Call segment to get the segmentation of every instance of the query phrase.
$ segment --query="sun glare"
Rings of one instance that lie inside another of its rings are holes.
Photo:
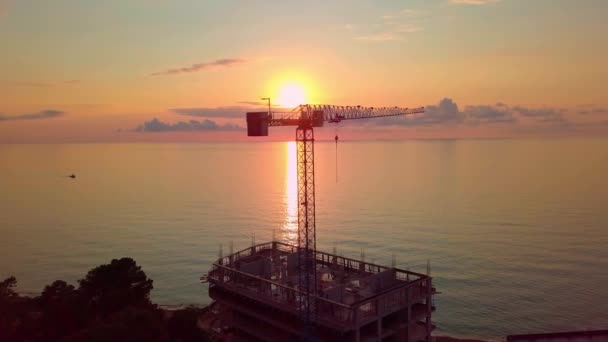
[[[293,83],[289,83],[284,85],[280,88],[277,101],[280,106],[287,108],[292,108],[297,106],[301,104],[306,104],[306,94],[303,87],[301,85]]]
[[[284,199],[285,215],[284,223],[282,229],[283,241],[294,244],[297,243],[298,220],[297,193],[297,150],[295,141],[286,142],[286,162],[285,187]]]

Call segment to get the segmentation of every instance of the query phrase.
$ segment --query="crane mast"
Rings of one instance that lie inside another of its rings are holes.
[[[316,320],[317,310],[314,298],[318,291],[318,283],[316,267],[316,238],[314,152],[314,127],[322,127],[325,122],[336,123],[347,120],[377,118],[420,113],[424,113],[424,108],[375,107],[321,105],[305,104],[286,112],[250,112],[246,113],[248,136],[268,136],[268,127],[279,126],[296,126],[298,210],[298,283],[299,289],[303,294],[298,299],[299,314],[309,332],[306,336],[312,336],[313,325]]]
[[[316,257],[314,254],[316,250],[316,236],[314,166],[314,132],[312,126],[306,125],[300,125],[296,129],[298,205],[298,259],[299,287],[306,295],[301,297],[300,302],[300,314],[302,319],[306,322],[311,322],[316,320],[316,307],[313,296],[317,291],[317,286]],[[310,328],[308,323],[306,328]]]

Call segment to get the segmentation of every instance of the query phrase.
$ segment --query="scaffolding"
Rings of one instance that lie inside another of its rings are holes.
[[[296,246],[276,241],[250,247],[218,259],[204,278],[209,282],[209,295],[217,304],[218,317],[226,331],[231,331],[243,340],[278,341],[291,341],[303,339],[309,333],[301,316],[307,305],[314,306],[313,335],[316,341],[430,341],[434,325],[430,318],[434,309],[433,296],[436,292],[429,275],[379,265],[319,251],[313,249],[315,289],[314,293],[303,291],[301,273],[298,269],[304,251]]]

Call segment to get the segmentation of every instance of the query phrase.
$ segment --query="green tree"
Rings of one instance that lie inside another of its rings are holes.
[[[61,280],[57,280],[50,285],[47,285],[40,296],[35,299],[42,313],[39,331],[44,340],[55,340],[68,335],[84,326],[86,317],[82,298],[79,293],[74,287]]]
[[[29,297],[22,297],[18,295],[14,289],[17,284],[16,277],[12,276],[0,282],[0,341],[20,341],[28,339],[34,329],[36,320],[32,312],[35,311],[32,301]]]
[[[5,301],[7,301],[16,297],[17,297],[17,293],[13,290],[16,286],[17,282],[16,278],[14,276],[10,276],[12,277],[7,278],[1,282],[0,283],[0,300]]]
[[[136,263],[132,258],[122,258],[120,259],[113,259],[110,264],[101,265],[89,271],[85,278],[79,281],[79,290],[89,310],[104,317],[110,314],[121,310],[129,306],[136,307],[149,307],[152,305],[149,299],[150,292],[153,288],[153,281],[147,277],[144,271]]]
[[[115,342],[119,341],[124,342],[165,342],[169,341],[161,314],[158,309],[128,307],[107,317],[102,321],[94,321],[85,329],[63,340],[63,342]]]
[[[173,313],[167,324],[169,333],[171,337],[172,341],[191,342],[197,341],[199,342],[210,341],[209,336],[198,328],[198,320],[202,312],[202,310],[195,307],[188,307],[188,308],[177,310]]]
[[[17,282],[15,277],[12,276],[0,282],[0,340],[9,340],[9,338],[14,336],[18,323],[16,320],[14,309],[14,303],[16,295],[14,288]]]

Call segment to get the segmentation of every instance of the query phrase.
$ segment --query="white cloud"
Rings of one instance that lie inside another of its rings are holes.
[[[409,24],[397,24],[392,26],[392,31],[398,33],[412,33],[422,31],[422,28],[418,26]]]
[[[380,33],[365,35],[354,37],[355,40],[374,42],[379,42],[392,41],[401,40],[401,37],[400,37],[395,34],[391,32],[382,32]]]
[[[384,19],[387,20],[392,20],[402,18],[408,18],[420,16],[423,13],[419,10],[406,8],[393,13],[387,14],[381,17]]]
[[[487,4],[500,2],[502,0],[449,0],[450,3],[455,4],[475,5],[485,5]]]
[[[381,17],[382,21],[376,23],[371,25],[371,32],[362,32],[353,38],[356,40],[370,42],[406,41],[406,35],[421,31],[423,30],[421,26],[406,22],[406,18],[411,18],[420,15],[422,11],[406,8]]]

